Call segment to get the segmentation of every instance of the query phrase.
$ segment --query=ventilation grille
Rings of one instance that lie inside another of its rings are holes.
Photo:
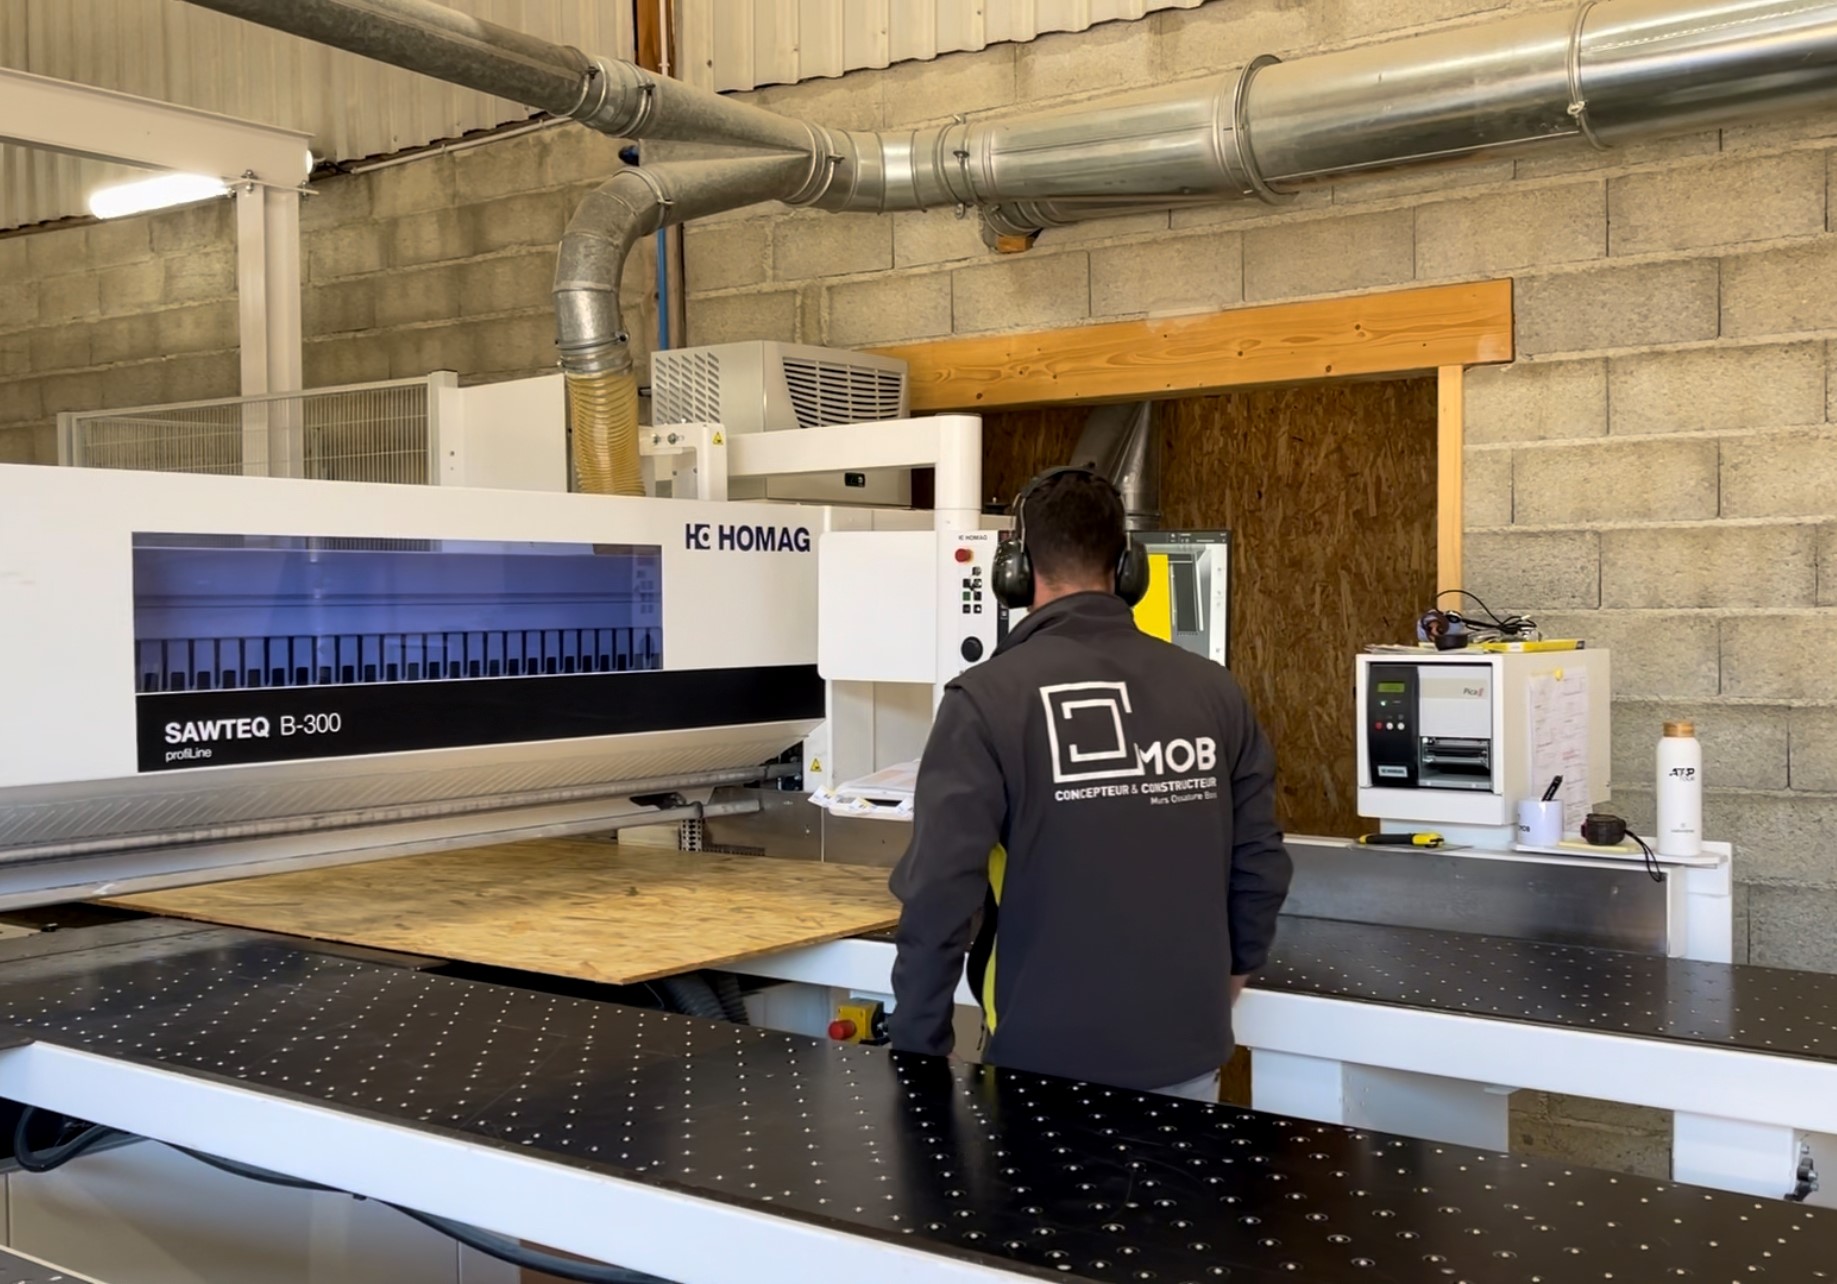
[[[782,361],[787,388],[800,427],[808,428],[868,421],[895,419],[901,417],[905,378],[904,372],[787,356]]]
[[[677,354],[658,353],[653,356],[654,368],[652,422],[656,424],[722,422],[719,356],[706,350],[686,350]]]

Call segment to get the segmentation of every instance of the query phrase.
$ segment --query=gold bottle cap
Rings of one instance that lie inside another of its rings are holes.
[[[1664,736],[1669,737],[1694,737],[1694,724],[1689,721],[1669,721],[1664,724]]]

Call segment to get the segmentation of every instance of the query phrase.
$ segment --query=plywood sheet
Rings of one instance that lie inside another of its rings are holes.
[[[1512,282],[1500,280],[1245,308],[1178,318],[1104,323],[1056,330],[943,339],[876,350],[908,362],[912,411],[985,410],[1054,403],[1172,397],[1314,380],[1431,373],[1439,368],[1512,360]]]
[[[1162,524],[1169,528],[1226,528],[1234,537],[1230,601],[1231,667],[1249,695],[1278,752],[1279,815],[1288,831],[1349,836],[1362,828],[1356,813],[1353,655],[1367,643],[1414,638],[1414,621],[1436,593],[1437,395],[1435,378],[1392,381],[1334,381],[1163,401],[1156,407],[1163,452]],[[984,424],[984,471],[990,494],[1009,500],[1037,470],[1067,461],[1090,406],[1062,405],[987,415]]]
[[[336,868],[282,874],[115,899],[110,904],[166,915],[605,983],[630,984],[891,927],[899,916],[884,870],[816,862],[633,849],[602,841],[561,839],[520,842]]]

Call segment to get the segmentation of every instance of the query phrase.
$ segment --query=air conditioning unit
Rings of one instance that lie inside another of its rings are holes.
[[[910,411],[905,362],[852,351],[766,341],[753,341],[658,351],[651,356],[651,425],[718,421],[730,433],[777,431],[906,418]],[[910,470],[877,470],[866,473],[834,473],[791,478],[737,479],[730,485],[730,498],[902,506],[911,504]]]

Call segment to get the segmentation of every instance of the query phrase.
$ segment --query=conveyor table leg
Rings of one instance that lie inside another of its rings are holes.
[[[1679,1111],[1674,1115],[1672,1173],[1675,1181],[1777,1199],[1786,1196],[1795,1186],[1806,1135],[1790,1126],[1757,1123]]]
[[[1320,1121],[1371,1129],[1446,1143],[1497,1151],[1509,1150],[1509,1092],[1474,1082],[1257,1049],[1252,1054],[1252,1095],[1256,1109]]]

